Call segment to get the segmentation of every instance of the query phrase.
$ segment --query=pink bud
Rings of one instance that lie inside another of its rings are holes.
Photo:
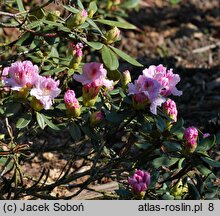
[[[174,122],[178,121],[177,120],[177,116],[178,112],[177,111],[176,104],[173,100],[169,99],[163,104],[164,112],[172,119],[173,119]]]
[[[186,128],[184,133],[183,138],[185,141],[184,146],[186,151],[189,151],[190,153],[194,152],[197,146],[198,130],[194,127],[189,127],[187,128]]]
[[[90,117],[90,124],[92,127],[97,125],[101,122],[103,121],[104,117],[105,117],[103,112],[101,111],[95,111],[97,112],[93,112]]]
[[[132,192],[137,195],[146,190],[150,184],[151,180],[150,182],[150,174],[149,172],[145,172],[141,170],[136,170],[136,171],[133,176],[134,177],[129,177],[128,180],[129,186],[130,184],[132,188]]]

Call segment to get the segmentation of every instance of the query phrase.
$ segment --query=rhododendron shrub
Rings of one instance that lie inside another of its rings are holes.
[[[9,25],[21,30],[21,36],[10,45],[14,48],[2,54],[0,77],[0,163],[1,175],[4,181],[0,184],[0,197],[10,199],[20,199],[27,195],[33,198],[58,199],[69,199],[77,195],[92,184],[107,181],[116,181],[119,187],[114,193],[115,199],[200,199],[219,198],[219,191],[216,185],[217,173],[216,168],[220,168],[220,163],[214,159],[213,154],[219,141],[215,136],[207,131],[203,133],[198,125],[194,126],[184,122],[178,109],[178,103],[176,99],[184,93],[178,85],[181,81],[180,71],[161,64],[155,65],[148,65],[144,68],[139,62],[119,49],[118,45],[123,38],[123,32],[119,28],[130,29],[136,29],[134,25],[110,19],[119,12],[131,8],[130,1],[98,1],[100,5],[87,0],[73,4],[56,3],[57,11],[51,11],[44,5],[36,7],[31,2],[23,1],[26,12],[10,15]],[[50,173],[48,169],[42,169],[38,178],[30,178],[31,174],[25,169],[20,168],[27,161],[31,163],[38,154],[42,159],[42,153],[52,151],[59,153],[67,162],[54,182],[48,181]],[[75,188],[73,193],[67,197],[63,196],[55,197],[53,190],[60,186],[68,190],[70,186]],[[121,70],[120,66],[119,57],[136,67],[131,70]],[[79,160],[83,162],[81,171],[77,164]],[[17,10],[21,9],[20,5]]]

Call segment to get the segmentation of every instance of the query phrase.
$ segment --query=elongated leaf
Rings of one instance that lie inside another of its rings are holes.
[[[198,145],[196,149],[196,151],[207,151],[213,147],[215,145],[216,141],[216,137],[215,136],[212,136],[208,137],[202,140]]]
[[[101,30],[100,29],[93,20],[87,17],[86,22],[87,22],[95,29],[103,36],[104,36]]]
[[[107,68],[109,68],[111,70],[116,70],[118,68],[119,64],[117,57],[113,51],[106,46],[104,45],[101,50],[102,59]]]
[[[41,74],[45,75],[50,75],[57,74],[65,70],[66,69],[68,68],[66,67],[62,67],[60,68],[55,68],[51,70],[50,70],[47,71]]]
[[[21,104],[19,103],[7,103],[5,109],[5,115],[8,117],[13,115],[17,113],[18,113],[18,112],[20,109],[21,108]]]
[[[79,10],[73,7],[68,7],[70,6],[63,5],[64,8],[69,11],[73,13],[74,13],[74,14],[79,12]]]
[[[36,117],[38,124],[42,130],[43,129],[44,129],[46,125],[44,119],[44,117],[42,116],[43,115],[38,112],[36,112]]]
[[[25,10],[25,8],[24,8],[22,0],[16,0],[18,7],[18,8],[20,12],[24,12]]]
[[[201,199],[198,189],[195,187],[196,186],[190,183],[187,183],[189,190],[189,194],[191,195],[191,199],[195,199],[196,200]]]
[[[182,149],[181,145],[179,144],[181,143],[178,143],[170,141],[165,141],[163,144],[167,149],[171,151],[176,151],[174,152],[179,151],[183,150]]]
[[[211,170],[206,167],[202,165],[199,165],[195,168],[197,168],[199,172],[205,176],[208,176],[212,178],[216,178],[216,177]]]
[[[138,5],[140,2],[140,0],[126,0],[128,1],[124,1],[121,5],[120,7],[130,8],[134,8],[134,7],[138,6]]]
[[[91,42],[84,40],[83,41],[91,47],[96,50],[100,50],[102,48],[104,44],[103,44],[99,42]]]
[[[31,114],[26,114],[24,115],[20,118],[18,120],[16,124],[16,128],[21,129],[25,127],[31,122],[32,116]]]
[[[77,0],[77,3],[78,7],[82,9],[83,11],[84,7],[81,1],[79,0]]]
[[[170,158],[164,156],[154,159],[152,163],[155,168],[159,168],[161,166],[166,166],[168,167],[176,163],[179,159],[180,158]]]
[[[60,130],[60,128],[58,127],[51,121],[45,116],[43,116],[44,118],[45,123],[51,128],[55,130]]]
[[[206,157],[202,157],[200,158],[211,166],[214,167],[220,167],[220,162],[218,161],[216,161],[210,158]]]
[[[166,128],[167,127],[166,123],[163,118],[162,118],[159,116],[156,117],[156,122],[157,128],[161,131],[159,132],[163,132]]]
[[[113,51],[119,56],[126,61],[135,66],[137,66],[142,67],[143,65],[141,64],[133,58],[122,51],[112,46],[110,46]]]
[[[77,141],[78,140],[81,138],[81,131],[79,127],[76,123],[72,122],[71,124],[70,122],[68,129],[69,127],[69,131],[70,133],[72,138]]]
[[[129,23],[125,22],[121,22],[109,20],[105,20],[99,19],[101,20],[95,20],[95,22],[97,22],[111,26],[115,27],[115,26],[120,28],[127,29],[136,29],[136,26],[133,25]]]

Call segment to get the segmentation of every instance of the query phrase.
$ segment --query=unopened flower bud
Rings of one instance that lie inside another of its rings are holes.
[[[30,103],[31,107],[36,111],[39,111],[43,109],[44,108],[42,102],[41,104],[40,100],[36,99],[36,97],[32,97],[32,99]]]
[[[80,64],[82,60],[82,57],[77,56],[73,56],[70,62],[69,67],[70,69],[74,69],[74,70],[78,69]]]
[[[83,103],[84,105],[89,107],[94,105],[97,99],[100,88],[101,87],[97,86],[93,83],[89,84],[87,84],[83,86]]]
[[[119,40],[120,38],[120,31],[117,27],[113,27],[111,30],[107,31],[105,35],[106,41],[108,44],[111,44]]]
[[[131,185],[132,189],[131,189],[133,194],[138,196],[143,195],[143,192],[147,189],[150,184],[151,180],[150,179],[150,174],[149,172],[145,172],[141,170],[136,170],[136,171],[131,179],[129,176],[128,180],[128,184]]]
[[[87,11],[83,9],[84,10],[80,10],[77,14],[75,14],[68,19],[67,18],[66,25],[67,27],[71,29],[74,27],[81,25],[85,22],[88,15]]]
[[[95,13],[95,11],[91,9],[90,9],[88,13],[88,17],[90,18],[94,18],[93,17]]]
[[[187,128],[186,128],[183,136],[184,142],[184,149],[186,153],[193,153],[195,150],[197,146],[198,130],[194,127],[189,127]]]
[[[177,120],[177,116],[178,112],[177,111],[176,104],[173,100],[169,99],[163,104],[164,113],[168,116],[174,121],[172,122],[176,122]]]
[[[54,11],[52,11],[47,14],[46,19],[50,21],[54,21],[53,22],[57,21],[60,16],[60,11],[56,10]]]
[[[14,91],[13,93],[15,98],[18,99],[26,99],[29,94],[29,91],[27,87],[24,87],[18,91]]]
[[[78,101],[75,96],[75,92],[72,90],[68,90],[64,95],[64,99],[65,105],[67,109],[67,111],[66,112],[68,117],[79,117],[81,113],[81,108]]]
[[[123,72],[122,75],[121,81],[122,85],[122,87],[124,90],[127,89],[128,85],[131,81],[131,76],[129,71],[127,70]]]
[[[101,111],[95,111],[97,112],[93,112],[90,117],[90,126],[93,127],[97,125],[103,121],[104,117],[104,113]]]

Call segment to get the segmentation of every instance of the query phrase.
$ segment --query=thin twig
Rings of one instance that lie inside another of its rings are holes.
[[[192,53],[200,53],[205,52],[211,49],[213,49],[219,46],[220,46],[220,41],[214,44],[209,45],[199,48],[193,50]]]

